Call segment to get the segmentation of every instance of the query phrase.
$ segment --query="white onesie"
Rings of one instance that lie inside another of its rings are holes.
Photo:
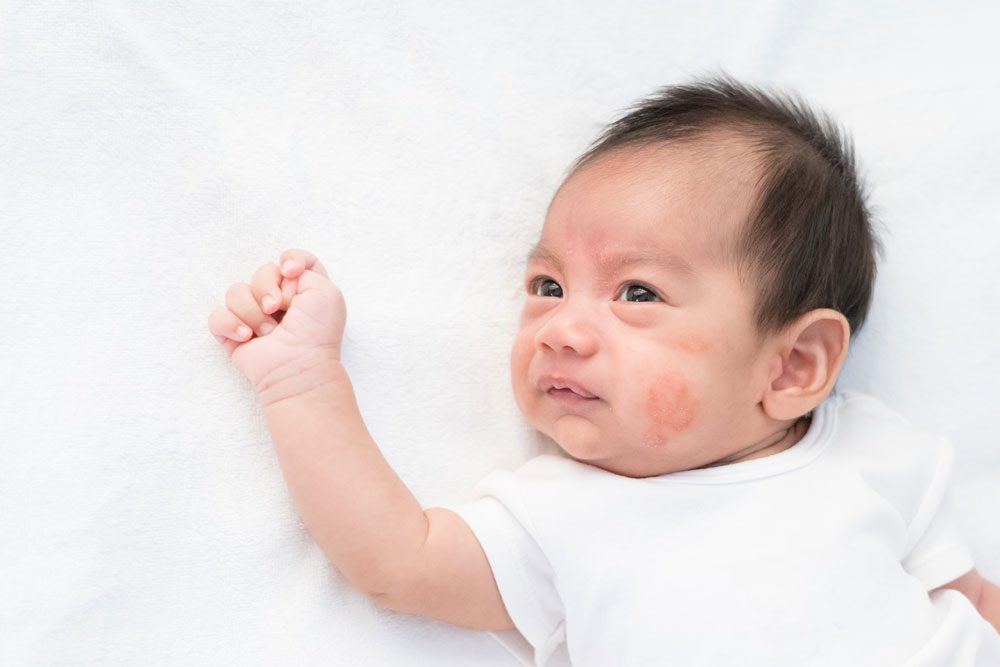
[[[540,666],[571,661],[574,667],[731,665],[930,666],[1000,665],[1000,637],[959,591],[928,592],[970,571],[974,564],[946,511],[945,494],[952,466],[952,448],[946,440],[924,434],[872,397],[837,392],[815,410],[808,434],[788,450],[761,459],[640,479],[625,477],[561,456],[539,455],[515,471],[494,471],[477,486],[477,500],[450,508],[466,519],[484,548],[506,607],[518,630],[493,634],[527,664]]]

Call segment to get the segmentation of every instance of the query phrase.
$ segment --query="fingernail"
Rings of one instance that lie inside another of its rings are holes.
[[[282,272],[286,274],[291,272],[296,265],[296,263],[292,260],[287,260],[282,266]]]
[[[269,295],[265,295],[262,300],[262,304],[265,312],[270,312],[279,302],[273,297]]]
[[[245,338],[249,337],[252,333],[251,329],[246,326],[240,326],[237,331],[237,335],[241,338]]]
[[[259,327],[262,334],[266,335],[272,332],[274,328],[270,323],[264,322]]]

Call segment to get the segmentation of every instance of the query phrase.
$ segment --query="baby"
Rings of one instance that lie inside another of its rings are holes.
[[[953,454],[948,442],[922,433],[873,398],[834,389],[852,337],[864,321],[872,295],[877,249],[849,143],[831,122],[799,102],[721,77],[665,88],[610,126],[576,164],[551,201],[539,242],[528,258],[523,316],[512,350],[511,373],[516,402],[530,424],[556,442],[566,456],[539,455],[515,471],[492,472],[477,488],[478,497],[465,505],[424,509],[386,462],[366,429],[340,356],[346,305],[320,260],[305,250],[290,250],[227,291],[226,307],[211,314],[210,328],[257,391],[292,498],[307,528],[337,569],[379,605],[496,633],[531,647],[532,663],[541,667],[561,644],[574,665],[1000,665],[1000,589],[979,576],[948,512],[945,495]]]

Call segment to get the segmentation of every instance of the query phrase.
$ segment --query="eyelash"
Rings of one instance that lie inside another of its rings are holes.
[[[546,276],[540,276],[531,280],[528,285],[528,290],[531,295],[544,297],[546,296],[538,293],[540,286],[548,281],[559,287],[561,293],[562,288],[558,282],[551,278]],[[631,281],[624,284],[617,294],[622,295],[631,287],[636,287],[646,291],[656,298],[651,301],[663,301],[664,299],[652,288],[642,283],[634,281]],[[650,301],[635,301],[637,302],[625,301],[632,303],[645,303]],[[561,294],[560,297],[551,297],[554,298],[561,298]],[[616,297],[616,301],[620,300]]]

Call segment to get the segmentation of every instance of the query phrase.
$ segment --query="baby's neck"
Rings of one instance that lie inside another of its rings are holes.
[[[794,422],[764,439],[748,447],[716,461],[699,467],[698,469],[713,467],[741,462],[773,455],[789,449],[802,439],[808,430],[811,423],[811,416],[806,415],[799,418]]]

